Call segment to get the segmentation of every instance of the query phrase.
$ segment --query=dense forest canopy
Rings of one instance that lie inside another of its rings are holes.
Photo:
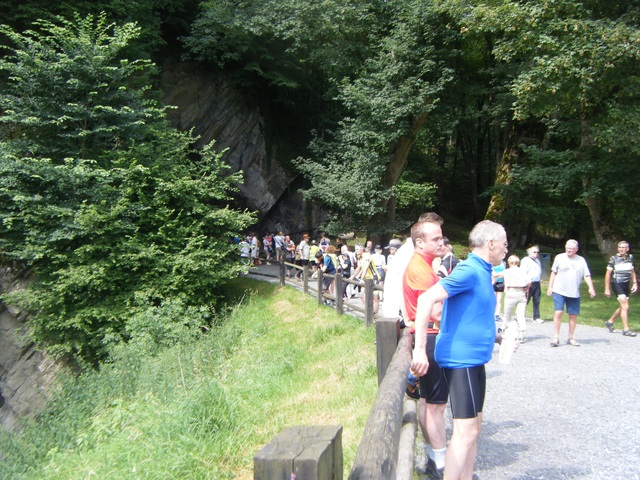
[[[151,61],[173,56],[195,62],[223,75],[260,104],[269,141],[284,140],[290,147],[282,163],[305,180],[304,195],[326,212],[329,232],[359,229],[382,235],[404,229],[420,212],[432,208],[470,223],[489,217],[505,224],[513,245],[552,239],[560,244],[566,237],[595,242],[605,256],[621,237],[636,243],[640,237],[640,199],[634,191],[639,183],[640,137],[640,0],[518,0],[471,1],[467,0],[250,0],[95,2],[20,2],[2,0],[3,19],[0,135],[3,172],[2,201],[2,254],[34,266],[55,265],[46,286],[63,280],[77,285],[38,309],[56,308],[81,338],[105,327],[101,345],[109,338],[129,335],[109,330],[127,304],[157,305],[173,295],[191,306],[210,285],[193,278],[182,280],[188,294],[175,281],[188,263],[163,267],[170,277],[149,273],[149,291],[131,291],[126,299],[112,297],[98,265],[123,258],[140,270],[141,255],[154,260],[162,236],[178,235],[169,250],[197,256],[215,247],[218,260],[230,252],[209,242],[212,225],[227,234],[243,229],[252,219],[245,215],[211,219],[205,211],[210,203],[222,208],[233,187],[221,180],[224,160],[211,151],[190,152],[188,135],[171,130],[157,96],[157,71]],[[77,313],[90,277],[105,289],[92,295],[109,297],[114,315]],[[168,192],[160,186],[173,179],[211,179],[212,184]],[[195,230],[186,232],[177,221],[177,203],[191,220]],[[126,240],[130,255],[115,254],[120,245],[112,237]],[[160,202],[159,215],[149,215],[146,202]],[[77,351],[68,338],[63,351]]]
[[[332,212],[326,227],[334,231],[357,227],[373,232],[396,231],[414,220],[416,212],[402,196],[407,192],[428,198],[416,210],[434,207],[474,222],[487,216],[503,222],[514,239],[567,238],[594,239],[604,255],[620,237],[638,238],[637,198],[633,193],[638,168],[638,2],[572,1],[425,1],[318,2],[261,0],[244,2],[204,2],[185,46],[194,57],[231,70],[247,84],[271,93],[275,102],[284,95],[291,104],[281,115],[298,120],[289,136],[305,138],[312,131],[313,137],[295,163],[310,183],[305,195]]]

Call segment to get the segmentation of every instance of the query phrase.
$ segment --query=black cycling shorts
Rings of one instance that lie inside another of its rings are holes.
[[[429,362],[429,366],[426,374],[419,378],[420,386],[420,397],[425,399],[426,402],[432,404],[446,404],[448,400],[449,390],[447,383],[442,370],[434,358],[434,351],[437,334],[428,334],[427,343],[427,357]]]
[[[618,298],[620,295],[624,295],[627,297],[631,296],[630,295],[630,283],[628,282],[621,283],[615,282],[611,282],[611,289]]]
[[[485,397],[486,385],[486,376],[485,365],[480,366],[456,369],[442,369],[450,391],[452,418],[462,419],[475,418],[482,412]]]

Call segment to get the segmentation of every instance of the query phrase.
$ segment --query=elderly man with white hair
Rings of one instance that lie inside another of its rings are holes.
[[[471,252],[465,261],[459,263],[451,273],[418,297],[418,306],[416,314],[416,334],[412,368],[416,375],[424,375],[430,366],[425,347],[428,342],[427,325],[436,304],[444,300],[439,333],[436,338],[434,358],[441,368],[449,387],[453,422],[453,434],[446,454],[444,474],[445,479],[471,480],[475,463],[478,439],[482,425],[482,416],[486,387],[486,376],[485,365],[491,358],[496,335],[494,313],[496,301],[491,280],[492,266],[500,264],[506,256],[508,244],[505,230],[500,224],[485,220],[474,227],[469,236]]]
[[[532,245],[527,250],[527,256],[522,259],[520,266],[525,272],[531,283],[527,293],[527,306],[529,301],[533,300],[533,321],[536,323],[543,323],[540,313],[541,287],[541,276],[542,270],[541,263],[539,259],[539,254],[540,250],[538,245]]]
[[[574,346],[581,346],[574,338],[574,335],[578,316],[580,312],[580,285],[583,279],[588,286],[590,297],[594,298],[596,294],[593,284],[590,271],[585,259],[577,254],[579,246],[577,240],[569,239],[565,245],[565,253],[558,254],[555,258],[551,270],[547,294],[553,298],[554,306],[554,336],[551,342],[551,347],[558,347],[563,314],[565,307],[569,318],[569,332],[567,344]]]

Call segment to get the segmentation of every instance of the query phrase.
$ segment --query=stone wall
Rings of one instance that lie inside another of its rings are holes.
[[[240,191],[250,207],[263,215],[271,209],[285,191],[291,180],[277,160],[267,156],[263,121],[258,106],[251,98],[240,92],[223,78],[208,72],[189,63],[169,63],[163,67],[162,82],[165,103],[178,107],[169,113],[173,125],[182,130],[193,129],[200,138],[200,146],[207,144],[216,139],[216,150],[229,149],[223,158],[231,167],[232,172],[243,171],[244,184],[240,186]]]

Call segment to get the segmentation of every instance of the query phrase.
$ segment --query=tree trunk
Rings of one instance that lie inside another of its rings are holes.
[[[608,210],[603,204],[603,198],[589,194],[590,178],[587,176],[582,176],[582,185],[585,192],[585,203],[589,212],[593,228],[594,236],[600,253],[606,258],[616,251],[617,239],[614,224]],[[591,135],[589,119],[587,114],[583,112],[580,119],[581,123],[581,143],[578,155],[589,155],[593,143],[593,139]]]
[[[414,117],[412,122],[409,134],[401,137],[396,144],[391,156],[391,160],[387,165],[386,171],[383,180],[383,188],[388,189],[394,187],[397,183],[406,165],[408,156],[415,142],[416,136],[428,119],[428,115],[426,112]],[[396,222],[396,200],[395,196],[391,196],[385,203],[384,208],[384,225],[390,227],[394,226]],[[391,232],[384,232],[381,241],[386,242],[389,238]]]

